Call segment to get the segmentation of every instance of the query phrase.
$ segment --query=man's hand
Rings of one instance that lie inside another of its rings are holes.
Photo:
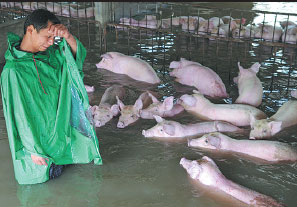
[[[52,24],[49,29],[48,32],[54,36],[59,36],[65,38],[66,40],[69,39],[70,36],[72,36],[68,30],[67,27],[62,24]]]
[[[72,35],[68,30],[67,27],[62,24],[52,24],[49,28],[48,33],[52,34],[54,36],[58,36],[66,39],[66,40],[70,46],[73,55],[75,58],[76,54],[77,46],[75,38]]]
[[[46,159],[42,157],[41,157],[31,154],[32,161],[36,164],[39,165],[46,165],[47,166],[48,165],[45,160],[49,161],[47,160],[49,159]]]

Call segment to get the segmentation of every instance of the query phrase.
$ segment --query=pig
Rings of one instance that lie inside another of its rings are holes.
[[[250,139],[259,139],[268,138],[274,136],[274,135],[282,130],[287,127],[292,126],[297,124],[297,101],[290,100],[281,106],[275,114],[268,119],[255,120],[255,119],[251,117],[251,123]]]
[[[289,26],[284,28],[282,36],[282,42],[292,44],[296,44],[297,40],[297,26],[295,25],[289,25]]]
[[[136,100],[134,105],[124,105],[124,104],[117,96],[117,103],[120,108],[120,111],[121,115],[117,124],[117,127],[120,128],[124,128],[133,123],[137,121],[140,117],[139,111],[143,108],[145,108],[149,106],[152,102],[151,96],[148,95],[149,92],[147,91],[143,93],[142,93],[137,100]]]
[[[209,37],[209,40],[214,40],[217,38],[211,38],[214,37],[228,37],[228,32],[224,32],[226,31],[220,27],[219,28],[215,28],[210,31],[210,36],[212,37]]]
[[[273,25],[264,25],[260,23],[260,24],[256,25],[258,26],[254,28],[254,37],[257,38],[262,38],[267,41],[279,41],[282,34],[282,28],[277,26],[274,27]]]
[[[96,63],[97,68],[102,68],[110,71],[116,73],[128,75],[130,77],[136,80],[146,82],[151,84],[155,84],[160,83],[160,80],[153,68],[146,62],[145,61],[135,57],[129,56],[116,52],[108,52],[108,53],[101,55],[102,59],[97,65]]]
[[[162,28],[167,28],[165,29],[170,28],[172,27],[170,26],[179,26],[180,24],[180,17],[171,17],[173,18],[168,18],[160,20],[161,29]]]
[[[295,91],[291,91],[291,96],[295,98],[297,98],[297,90],[293,90]]]
[[[211,30],[211,36],[217,36],[219,30],[219,35],[222,37],[228,37],[232,34],[235,29],[243,27],[243,24],[244,26],[246,20],[245,18],[239,19],[233,19],[233,17],[229,24],[229,22],[224,24],[220,24],[219,27],[217,27]]]
[[[196,139],[188,140],[188,147],[196,147],[204,149],[208,149],[212,150],[233,152],[246,155],[267,161],[272,162],[277,162],[288,161],[297,162],[297,153],[296,149],[288,144],[276,141],[258,140],[237,140],[227,136],[219,132],[215,132],[213,133],[206,134],[201,137]]]
[[[213,17],[209,19],[208,20],[200,21],[198,27],[198,34],[202,34],[203,35],[209,33],[212,29],[216,28],[221,24],[223,24],[223,20],[221,18],[217,17]]]
[[[155,126],[147,130],[142,130],[142,135],[146,137],[169,138],[188,138],[199,135],[203,134],[217,131],[226,132],[242,132],[243,130],[233,125],[226,122],[219,121],[205,122],[201,122],[193,124],[186,124],[188,125],[181,124],[175,121],[167,120],[164,119],[159,116],[154,115],[154,117],[158,124]]]
[[[196,87],[200,92],[211,97],[218,97],[223,98],[228,97],[225,86],[223,82],[219,76],[211,69],[207,67],[201,65],[200,63],[189,61],[183,58],[181,58],[179,62],[177,61],[172,61],[169,67],[174,69],[170,74],[170,76],[176,77],[175,81],[179,82],[179,83],[187,85]]]
[[[257,76],[255,75],[259,72],[260,65],[258,62],[254,63],[249,69],[244,69],[240,64],[240,62],[238,62],[239,71],[239,75],[233,79],[236,84],[238,84],[239,97],[235,100],[235,103],[246,104],[251,105],[256,107],[260,105],[262,103],[263,89],[261,82]]]
[[[94,92],[95,91],[94,86],[84,85],[87,92],[89,93],[90,92]]]
[[[279,203],[271,197],[262,194],[235,183],[224,176],[214,161],[210,157],[204,156],[199,160],[195,160],[191,161],[183,157],[180,161],[180,165],[185,169],[191,178],[197,181],[206,186],[215,188],[240,201],[244,203],[249,206],[276,207],[280,207],[284,204]]]
[[[280,24],[283,29],[287,27],[288,26],[294,25],[292,26],[297,26],[297,24],[291,21],[281,21],[279,22]]]
[[[195,31],[198,24],[199,22],[199,24],[205,21],[205,19],[201,17],[195,16],[184,16],[180,17],[180,25],[182,26],[182,30],[185,31]]]
[[[163,102],[161,102],[154,96],[153,96],[150,92],[149,95],[152,99],[152,104],[147,107],[148,108],[142,109],[140,111],[140,117],[144,119],[154,119],[153,115],[157,115],[161,117],[172,117],[184,111],[184,108],[179,104],[174,104],[173,101],[174,97],[172,96],[165,98]]]
[[[199,118],[205,120],[216,120],[225,121],[237,126],[249,126],[251,117],[253,117],[256,119],[262,119],[267,117],[265,113],[258,109],[254,107],[249,105],[239,104],[213,104],[207,99],[198,91],[194,90],[192,95],[185,94],[180,97],[177,103],[181,104],[185,109],[188,112],[193,114]]]
[[[254,27],[256,26],[248,25],[246,26],[244,26],[238,27],[234,29],[233,29],[232,33],[232,37],[237,39],[238,38],[255,38],[255,34]]]
[[[145,17],[144,18],[140,20],[136,20],[132,18],[120,18],[120,24],[135,26],[139,27],[143,27],[148,28],[155,29],[159,28],[161,22],[159,22],[156,18],[156,16],[150,15],[145,15]]]
[[[106,89],[103,95],[99,104],[99,106],[95,105],[91,108],[93,116],[95,126],[97,127],[101,127],[105,125],[108,122],[115,116],[119,115],[119,107],[117,103],[116,97],[124,98],[126,94],[126,89],[123,87],[118,85],[114,85]]]

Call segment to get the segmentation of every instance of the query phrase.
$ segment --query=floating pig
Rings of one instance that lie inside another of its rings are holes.
[[[293,90],[295,91],[291,91],[291,96],[295,98],[297,98],[297,90]]]
[[[217,151],[234,152],[247,155],[253,157],[271,162],[293,161],[293,162],[297,161],[297,153],[296,149],[288,144],[276,141],[258,140],[239,140],[233,139],[223,134],[218,132],[207,134],[201,137],[196,139],[188,140],[188,146],[191,147],[198,147],[198,148],[215,150]]]
[[[212,187],[219,190],[240,201],[244,203],[249,206],[275,207],[279,207],[284,206],[276,201],[270,197],[257,192],[240,185],[228,179],[223,175],[218,167],[214,161],[210,157],[204,156],[199,160],[194,160],[192,161],[185,158],[181,158],[180,164],[187,172],[191,178],[209,187]]]
[[[146,62],[145,61],[135,57],[129,56],[116,52],[108,52],[108,53],[101,55],[102,59],[98,64],[96,64],[97,68],[102,68],[110,71],[116,73],[128,75],[130,77],[136,80],[154,84],[161,82],[153,68]]]
[[[142,133],[145,137],[169,138],[187,138],[203,134],[217,131],[224,132],[239,132],[243,131],[243,130],[229,123],[220,121],[207,122],[203,122],[192,124],[183,125],[175,121],[164,120],[164,119],[159,116],[154,116],[155,120],[159,123],[157,125],[147,130],[143,130]]]
[[[117,96],[117,103],[120,108],[121,115],[117,124],[117,127],[120,128],[124,128],[133,123],[137,121],[140,117],[139,111],[144,108],[148,107],[152,102],[151,96],[149,96],[149,92],[147,91],[143,93],[142,93],[136,101],[134,105],[124,105],[124,104]]]
[[[233,79],[236,84],[237,82],[238,86],[239,96],[234,103],[238,103],[251,105],[256,107],[260,105],[262,102],[263,90],[261,82],[257,76],[255,75],[258,73],[260,65],[258,62],[254,63],[249,69],[245,69],[241,66],[239,62],[238,63],[239,71],[239,75]]]
[[[268,138],[274,135],[283,129],[287,127],[292,126],[297,124],[297,101],[290,100],[281,106],[275,114],[268,119],[256,120],[255,119],[251,117],[251,126],[250,139],[259,139]]]
[[[219,76],[211,69],[207,67],[203,66],[199,63],[191,61],[181,58],[180,61],[172,61],[169,67],[174,69],[170,74],[170,76],[176,77],[175,81],[179,82],[179,83],[187,85],[196,87],[202,94],[207,95],[211,97],[228,97],[225,86],[223,82]]]
[[[264,112],[254,107],[249,105],[239,104],[213,104],[200,93],[194,89],[194,94],[190,95],[186,94],[182,95],[178,101],[178,103],[182,105],[185,109],[187,111],[193,114],[201,119],[208,120],[218,120],[225,121],[237,126],[246,126],[250,125],[250,121],[251,117],[258,119],[262,119],[267,117]]]
[[[96,127],[100,127],[103,126],[115,116],[119,115],[119,108],[117,104],[116,96],[121,97],[119,98],[124,98],[126,91],[122,86],[116,85],[114,85],[106,89],[101,99],[99,106],[94,105],[93,107],[92,105],[92,110],[94,122]]]
[[[179,104],[174,104],[173,101],[174,97],[172,96],[165,98],[163,102],[161,102],[154,96],[150,93],[149,92],[149,96],[153,99],[152,100],[153,103],[146,108],[140,110],[140,117],[144,119],[154,119],[154,116],[152,115],[157,115],[161,117],[172,117],[184,111],[184,108]]]
[[[89,93],[90,92],[94,92],[95,91],[94,86],[84,85],[87,92]]]

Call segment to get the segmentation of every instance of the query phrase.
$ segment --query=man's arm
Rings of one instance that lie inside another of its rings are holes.
[[[52,24],[48,31],[51,34],[53,34],[53,36],[59,36],[65,38],[65,39],[70,46],[71,50],[72,53],[74,58],[76,57],[77,47],[76,39],[73,36],[68,30],[67,27],[62,24],[54,24],[53,26]]]

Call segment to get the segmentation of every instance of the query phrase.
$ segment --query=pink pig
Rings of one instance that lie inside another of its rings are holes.
[[[147,130],[142,130],[142,134],[146,137],[169,138],[179,138],[181,139],[188,138],[199,135],[203,134],[217,131],[226,132],[239,132],[243,131],[243,130],[229,123],[220,121],[202,122],[197,123],[193,124],[186,124],[188,125],[181,124],[175,121],[167,120],[164,119],[159,116],[154,115],[155,120],[159,123],[157,125]]]
[[[202,136],[202,137],[196,139],[188,140],[188,147],[196,147],[198,148],[214,150],[218,152],[234,152],[239,154],[246,155],[262,160],[273,162],[291,161],[296,162],[297,160],[297,152],[295,148],[286,143],[276,141],[258,140],[240,140],[234,139],[223,134],[219,132],[213,132],[215,133],[210,133]]]
[[[251,126],[250,139],[261,139],[270,137],[274,135],[283,129],[287,127],[292,126],[297,124],[297,101],[290,100],[281,106],[275,114],[268,119],[256,120],[255,119],[251,117]]]
[[[87,92],[89,93],[90,92],[94,92],[95,91],[94,86],[84,85]]]
[[[198,181],[202,184],[215,189],[221,191],[234,198],[246,204],[241,206],[252,206],[273,207],[279,207],[284,206],[276,201],[270,197],[257,192],[240,185],[226,178],[222,173],[214,161],[210,157],[204,156],[199,160],[189,160],[185,158],[181,158],[180,164],[187,172],[192,179]]]
[[[96,64],[97,68],[102,68],[110,71],[116,73],[128,75],[130,77],[136,80],[154,84],[160,83],[160,80],[157,75],[154,69],[146,62],[145,61],[135,57],[129,56],[116,52],[108,52],[108,53],[101,55],[102,59],[98,64]]]
[[[126,95],[126,89],[123,87],[119,85],[113,85],[105,90],[98,107],[97,105],[92,106],[92,111],[94,122],[96,127],[101,127],[103,126],[113,118],[113,117],[118,115],[119,111],[119,107],[117,103],[116,97],[124,98]]]
[[[196,87],[202,94],[207,95],[211,97],[228,97],[225,86],[223,82],[219,76],[211,69],[207,67],[203,66],[199,63],[191,61],[181,58],[180,61],[175,61],[171,62],[169,67],[175,69],[169,75],[176,77],[176,81],[183,84]]]
[[[121,115],[117,124],[117,127],[120,128],[124,128],[131,124],[135,122],[140,118],[140,114],[139,113],[142,108],[145,108],[149,106],[152,102],[151,96],[147,95],[150,93],[147,91],[143,93],[142,93],[137,100],[136,100],[134,105],[124,105],[124,104],[117,96],[117,102],[120,108],[120,111]]]
[[[207,99],[198,91],[194,90],[192,95],[185,94],[181,96],[178,102],[180,104],[185,108],[185,110],[193,114],[199,118],[205,120],[218,120],[225,121],[237,126],[246,126],[250,125],[250,120],[252,116],[256,119],[262,119],[267,117],[265,113],[258,109],[254,107],[249,105],[239,104],[213,104]]]
[[[163,102],[161,102],[154,96],[150,93],[149,92],[149,96],[153,99],[152,100],[153,103],[146,108],[140,110],[140,114],[141,118],[146,119],[154,119],[153,115],[157,115],[163,117],[172,117],[184,111],[184,108],[179,104],[174,104],[173,101],[174,97],[172,96],[165,98]]]
[[[262,102],[263,90],[261,82],[257,76],[255,75],[258,73],[260,65],[258,62],[253,64],[250,69],[245,69],[241,66],[239,62],[238,61],[239,72],[239,76],[234,78],[234,82],[238,84],[239,97],[236,99],[235,103],[248,104],[256,107],[260,105]]]

